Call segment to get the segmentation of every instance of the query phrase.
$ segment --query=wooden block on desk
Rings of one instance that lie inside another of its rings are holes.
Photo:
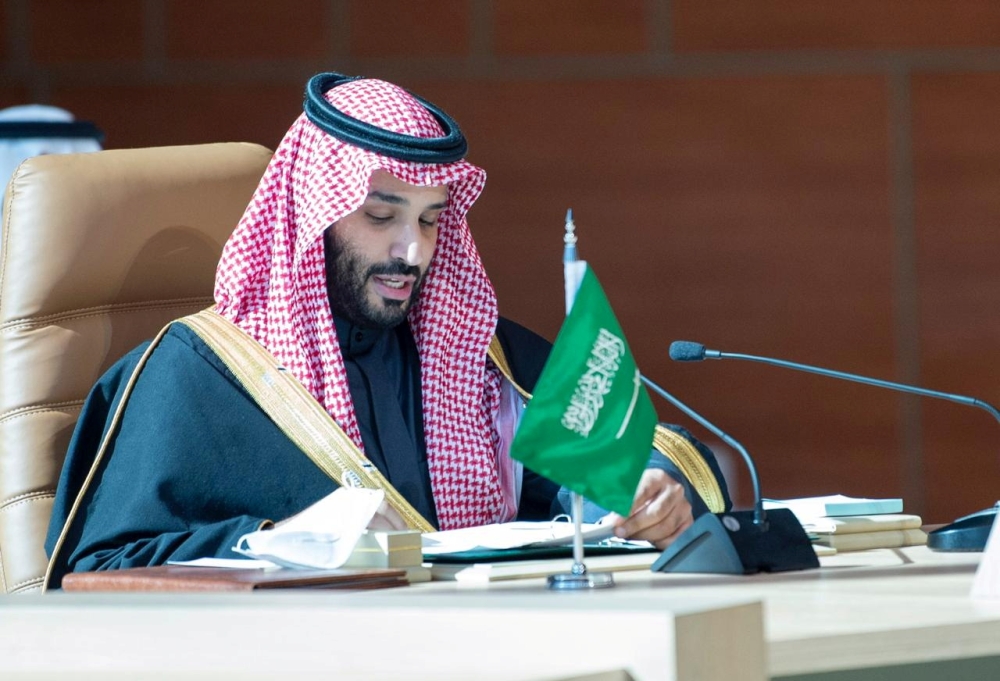
[[[410,568],[422,566],[423,561],[421,533],[414,530],[402,531],[364,531],[344,567]]]

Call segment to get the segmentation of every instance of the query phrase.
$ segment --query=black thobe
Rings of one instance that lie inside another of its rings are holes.
[[[241,535],[258,529],[265,521],[287,519],[334,490],[337,484],[312,463],[261,410],[215,353],[191,329],[176,323],[165,335],[140,374],[110,447],[89,486],[57,559],[49,586],[55,589],[66,572],[146,566],[205,557],[239,557],[231,550]],[[346,366],[366,450],[376,468],[432,523],[436,520],[422,439],[418,365],[412,338],[405,328],[373,339],[369,348],[352,336],[344,339]],[[82,410],[61,477],[46,545],[50,556],[127,381],[146,346],[139,347],[114,365],[93,389]],[[531,392],[548,354],[548,342],[503,318],[496,330],[517,382]],[[563,510],[556,484],[525,469],[518,519],[544,519]],[[697,516],[706,507],[669,460],[656,453],[650,462],[682,481]],[[380,368],[375,367],[386,353],[397,357]],[[714,467],[714,459],[709,450],[696,443]],[[589,520],[601,511],[593,507]],[[383,395],[380,386],[393,388]]]

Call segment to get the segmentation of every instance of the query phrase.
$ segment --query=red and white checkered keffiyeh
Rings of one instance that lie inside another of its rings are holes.
[[[376,154],[345,143],[320,130],[302,114],[280,143],[245,213],[225,247],[217,272],[215,295],[217,310],[264,346],[297,377],[359,447],[363,448],[326,291],[323,232],[336,221],[359,208],[366,198],[372,173],[380,169],[409,184],[422,186],[449,185],[449,206],[440,214],[437,246],[420,295],[408,317],[420,356],[424,428],[430,476],[440,530],[509,520],[498,477],[497,450],[500,443],[493,419],[499,408],[501,376],[487,360],[487,349],[498,318],[496,298],[466,222],[466,214],[485,184],[485,172],[464,160],[445,164],[412,163]],[[441,137],[442,129],[429,112],[405,90],[384,81],[365,79],[348,82],[328,91],[325,97],[344,113],[385,129],[419,137]]]

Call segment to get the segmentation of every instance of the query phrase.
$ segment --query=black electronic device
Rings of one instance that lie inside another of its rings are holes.
[[[671,344],[669,353],[672,360],[686,362],[710,359],[742,359],[870,385],[922,396],[941,399],[986,410],[1000,423],[1000,412],[990,404],[976,398],[933,390],[779,359],[707,349],[702,344],[689,341],[676,341]],[[986,539],[1000,505],[999,501],[995,506],[961,518],[948,525],[928,533],[928,548],[939,551],[982,551],[985,547]]]
[[[748,574],[819,568],[818,559],[809,539],[797,518],[787,509],[764,510],[757,469],[750,455],[741,444],[664,389],[643,376],[642,381],[659,395],[722,439],[728,445],[740,453],[749,470],[754,493],[754,507],[752,511],[734,511],[718,513],[705,513],[675,539],[652,565],[651,570],[663,572]]]
[[[928,546],[935,550],[953,552],[972,552],[983,551],[997,515],[998,506],[991,507],[957,519],[951,523],[928,533]]]

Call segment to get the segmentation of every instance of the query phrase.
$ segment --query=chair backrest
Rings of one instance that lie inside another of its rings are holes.
[[[34,157],[19,166],[6,189],[0,238],[0,593],[39,592],[47,562],[43,547],[58,478],[70,438],[88,390],[111,364],[171,320],[211,305],[215,270],[221,249],[245,209],[272,153],[259,145],[226,143]]]

